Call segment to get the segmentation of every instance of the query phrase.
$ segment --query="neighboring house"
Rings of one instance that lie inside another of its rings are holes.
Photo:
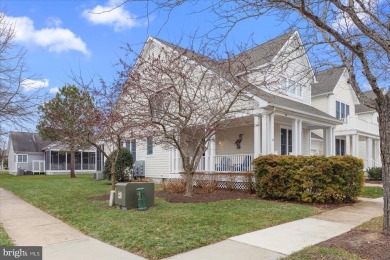
[[[317,83],[312,84],[312,105],[322,111],[343,121],[343,124],[336,127],[335,132],[336,139],[334,140],[335,146],[335,151],[336,155],[352,155],[363,159],[366,168],[376,166],[380,166],[380,150],[378,121],[377,120],[378,114],[372,109],[360,104],[356,95],[348,81],[348,73],[346,69],[342,67],[321,71],[316,74]],[[363,93],[370,98],[374,98],[374,94],[371,90]],[[328,142],[325,137],[322,141],[315,144],[319,145]],[[316,133],[321,137],[323,137],[322,133]]]
[[[64,174],[70,172],[70,154],[64,146],[58,144],[43,140],[38,133],[18,132],[9,132],[8,151],[8,161],[9,173],[14,175],[26,172],[30,173],[44,173],[49,175],[54,174]],[[81,151],[77,151],[75,155],[75,167],[76,173],[94,173],[102,171],[102,165],[103,165],[101,153],[96,151],[95,149],[89,149]]]
[[[256,156],[270,154],[279,154],[308,155],[312,154],[311,143],[311,131],[318,130],[329,140],[335,140],[335,128],[344,123],[327,112],[313,107],[311,101],[311,84],[315,82],[314,74],[307,56],[303,48],[295,48],[302,45],[298,32],[292,32],[278,37],[236,56],[245,55],[247,63],[246,71],[237,71],[236,75],[240,80],[251,83],[252,87],[248,91],[248,95],[253,96],[253,102],[248,102],[247,106],[253,110],[252,115],[246,117],[246,124],[217,132],[214,139],[209,142],[208,148],[199,165],[198,170],[204,172],[245,172],[253,170],[251,162]],[[168,178],[177,177],[182,170],[181,159],[176,149],[167,149],[153,143],[153,138],[149,137],[145,140],[134,140],[127,142],[127,146],[131,151],[136,152],[136,160],[145,160],[146,177],[155,178]],[[141,54],[146,56],[149,50],[155,52],[160,48],[168,49],[173,51],[179,47],[153,37],[149,37]],[[327,155],[335,155],[335,142],[323,142],[323,153]],[[272,86],[266,87],[258,81],[265,76],[272,77],[272,81],[276,83],[278,91],[272,91]],[[240,149],[237,148],[236,142],[240,137]],[[286,58],[290,61],[285,63]]]

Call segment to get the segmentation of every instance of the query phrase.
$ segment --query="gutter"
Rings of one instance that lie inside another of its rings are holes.
[[[322,116],[309,113],[299,110],[293,109],[289,107],[286,107],[278,105],[271,103],[268,104],[271,105],[275,107],[278,107],[284,109],[288,111],[292,111],[299,114],[302,114],[313,117],[313,116],[319,118],[334,122],[341,125],[343,124],[343,121],[339,120],[335,118],[330,118]]]

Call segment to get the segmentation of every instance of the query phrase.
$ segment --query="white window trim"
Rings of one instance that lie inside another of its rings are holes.
[[[281,78],[285,79],[286,85],[284,86],[282,86],[282,90],[289,96],[296,98],[303,99],[303,88],[302,84],[299,83],[285,76],[281,76]],[[297,88],[295,88],[294,93],[290,92],[289,90],[290,86],[290,82],[294,82],[295,85],[300,87],[300,95],[297,94]]]
[[[351,106],[348,102],[340,100],[341,99],[335,98],[334,107],[335,108],[334,112],[334,114],[335,112],[334,117],[337,118],[337,102],[340,102],[340,107],[342,103],[343,104],[350,106],[349,107],[349,114],[346,118],[345,116],[346,119],[348,116],[351,116]],[[341,106],[340,108],[340,114],[341,112]],[[346,110],[345,111],[346,113]]]
[[[16,154],[16,157],[17,161],[15,162],[20,163],[28,163],[28,154]],[[25,162],[23,161],[19,161],[19,155],[22,156],[26,155],[24,156],[26,156],[26,161]]]

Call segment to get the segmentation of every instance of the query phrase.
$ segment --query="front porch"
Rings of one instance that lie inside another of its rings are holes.
[[[246,117],[240,125],[219,131],[210,140],[207,145],[208,148],[202,157],[197,168],[197,172],[234,173],[253,172],[252,160],[261,155],[273,154],[288,155],[310,155],[311,147],[311,131],[317,129],[322,129],[329,140],[334,139],[334,133],[335,125],[320,119],[296,114],[281,110],[263,110],[261,113]],[[179,151],[173,148],[170,152],[170,174],[174,175],[183,171],[182,162]],[[334,142],[326,142],[324,146],[324,154],[333,155],[335,150]]]
[[[43,172],[49,175],[70,173],[71,165],[70,163],[71,159],[71,155],[68,149],[64,146],[55,144],[52,144],[44,148],[44,161],[35,161],[33,164],[33,172]],[[80,150],[75,152],[75,173],[93,173],[102,171],[103,167],[103,158],[101,152],[94,149],[88,149],[84,150]]]

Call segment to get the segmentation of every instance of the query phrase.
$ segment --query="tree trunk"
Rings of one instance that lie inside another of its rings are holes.
[[[185,196],[190,197],[194,196],[193,195],[193,180],[194,172],[187,172],[185,173],[186,179],[186,192]]]
[[[111,175],[111,190],[114,191],[115,189],[116,179],[115,172],[116,160],[113,162],[111,162],[111,167],[110,171]]]
[[[383,231],[385,235],[390,235],[390,173],[390,101],[387,94],[385,98],[384,104],[380,104],[380,109],[378,109],[379,123],[380,144],[382,165],[382,175],[384,195],[384,216]]]
[[[76,178],[75,171],[75,150],[72,146],[70,149],[71,158],[70,163],[70,178]]]

